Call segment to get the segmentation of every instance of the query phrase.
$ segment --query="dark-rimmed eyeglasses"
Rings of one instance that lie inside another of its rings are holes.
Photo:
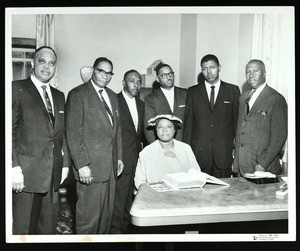
[[[174,72],[173,71],[168,73],[163,73],[157,76],[162,78],[165,79],[167,78],[167,76],[172,77],[174,76]]]
[[[97,70],[102,77],[106,77],[106,76],[110,78],[115,74],[112,72],[106,72],[105,70],[101,69],[93,68],[96,70]]]

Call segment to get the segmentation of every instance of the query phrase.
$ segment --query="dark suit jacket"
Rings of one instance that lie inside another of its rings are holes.
[[[209,101],[204,81],[199,84],[191,87],[188,89],[184,125],[183,141],[191,145],[201,169],[205,169],[206,165],[214,158],[216,166],[220,169],[224,169],[231,168],[232,162],[232,154],[237,122],[238,109],[240,92],[238,87],[234,85],[226,83],[222,80],[214,108],[212,111]]]
[[[261,164],[269,172],[276,174],[281,174],[281,167],[279,161],[280,152],[287,138],[287,105],[283,96],[267,85],[266,85],[254,103],[248,115],[246,113],[246,100],[249,94],[250,90],[243,94],[240,99],[240,105],[236,137],[235,151],[234,168],[235,172],[241,171],[242,175],[247,172],[251,173],[255,172],[254,168],[257,163]]]
[[[22,191],[37,193],[45,193],[49,190],[53,170],[54,174],[54,187],[57,192],[59,188],[61,177],[61,170],[63,166],[70,166],[69,152],[66,143],[64,117],[65,101],[64,94],[56,89],[51,87],[51,91],[53,99],[55,121],[54,128],[51,125],[49,116],[41,96],[30,78],[24,80],[14,81],[12,85],[12,139],[13,167],[20,165],[24,175],[24,183],[25,187]]]
[[[122,135],[123,157],[124,169],[122,173],[127,174],[135,172],[136,165],[139,153],[142,149],[143,134],[144,108],[144,102],[137,98],[136,97],[136,102],[139,122],[138,123],[138,128],[136,132],[136,130],[126,101],[121,91],[118,96],[120,111],[120,120]]]
[[[119,112],[118,97],[111,89],[107,88],[106,89],[112,108],[112,112],[114,116],[114,126],[112,127],[106,110],[90,80],[88,82],[80,85],[71,90],[68,95],[66,107],[66,123],[67,141],[69,146],[71,157],[73,161],[75,169],[74,171],[75,177],[78,180],[77,170],[85,166],[89,166],[92,172],[93,182],[104,182],[109,179],[112,168],[113,168],[116,179],[117,175],[118,160],[122,160],[122,151],[121,130],[119,118]]]
[[[168,102],[165,96],[160,88],[156,89],[150,94],[145,97],[145,111],[144,128],[144,132],[146,137],[149,144],[155,141],[155,134],[153,129],[149,130],[147,129],[148,125],[148,120],[160,114],[172,114],[179,118],[183,121],[184,117],[185,109],[186,95],[187,91],[186,89],[174,86],[174,108],[172,112]],[[180,129],[177,130],[177,134],[175,138],[180,141],[182,140],[182,133],[184,124],[183,122]]]

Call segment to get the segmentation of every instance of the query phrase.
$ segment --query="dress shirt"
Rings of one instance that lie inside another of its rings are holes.
[[[251,98],[249,101],[249,110],[251,109],[254,103],[258,97],[259,95],[262,91],[266,85],[266,83],[263,84],[256,89]],[[253,92],[253,89],[252,90]]]
[[[111,111],[113,113],[112,107],[110,101],[110,100],[107,93],[105,88],[101,88],[96,85],[91,78],[91,82],[96,92],[99,97],[99,98],[101,101],[102,103],[102,101],[99,91],[102,90],[103,90],[102,93],[102,95],[104,99]],[[110,116],[108,116],[110,120],[111,124],[113,124],[113,122]]]
[[[169,89],[161,88],[161,89],[165,96],[168,102],[172,112],[174,112],[174,86]]]
[[[49,97],[52,108],[52,112],[53,116],[55,115],[54,112],[54,105],[51,91],[50,87],[49,82],[45,83],[40,81],[33,75],[29,76],[36,87],[43,101],[46,108],[47,110],[47,106],[44,97],[43,93],[43,89],[42,86],[44,85],[46,86],[46,90]]]
[[[205,82],[206,90],[208,95],[208,99],[210,99],[211,90],[211,86],[215,86],[214,93],[214,104],[215,104],[218,94],[221,82],[220,83],[220,78],[217,83],[213,84],[211,84],[206,81]]]
[[[133,120],[136,131],[137,131],[138,125],[138,115],[136,101],[135,97],[132,97],[127,94],[126,93],[123,89],[122,92],[122,94],[128,106],[131,116]]]

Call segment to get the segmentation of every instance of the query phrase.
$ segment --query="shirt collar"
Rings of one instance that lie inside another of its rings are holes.
[[[260,94],[264,88],[267,84],[266,82],[257,88],[255,90],[256,95]]]
[[[105,88],[101,88],[96,85],[91,78],[91,82],[93,86],[97,92],[100,90],[106,91],[105,90]]]
[[[161,90],[165,93],[170,93],[174,91],[174,84],[171,88],[167,89],[160,87]]]
[[[40,86],[40,87],[44,85],[46,85],[47,89],[50,87],[49,82],[43,83],[45,82],[42,82],[36,78],[32,73],[30,77],[32,81],[35,85],[36,86]]]
[[[215,86],[215,88],[219,88],[221,83],[221,81],[219,78],[218,81],[214,84],[212,84],[208,83],[205,79],[205,84],[207,88],[210,88],[211,86]]]
[[[125,99],[131,101],[135,101],[135,97],[132,97],[127,94],[124,90],[123,88],[122,93]]]

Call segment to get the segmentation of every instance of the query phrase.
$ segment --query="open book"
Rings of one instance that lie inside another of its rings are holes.
[[[215,184],[220,185],[229,186],[229,184],[217,178],[200,171],[193,169],[189,169],[188,172],[180,172],[176,173],[166,174],[164,178],[161,182],[150,184],[149,185],[155,190],[160,192],[176,190],[190,188],[198,188],[202,187],[207,183]]]

